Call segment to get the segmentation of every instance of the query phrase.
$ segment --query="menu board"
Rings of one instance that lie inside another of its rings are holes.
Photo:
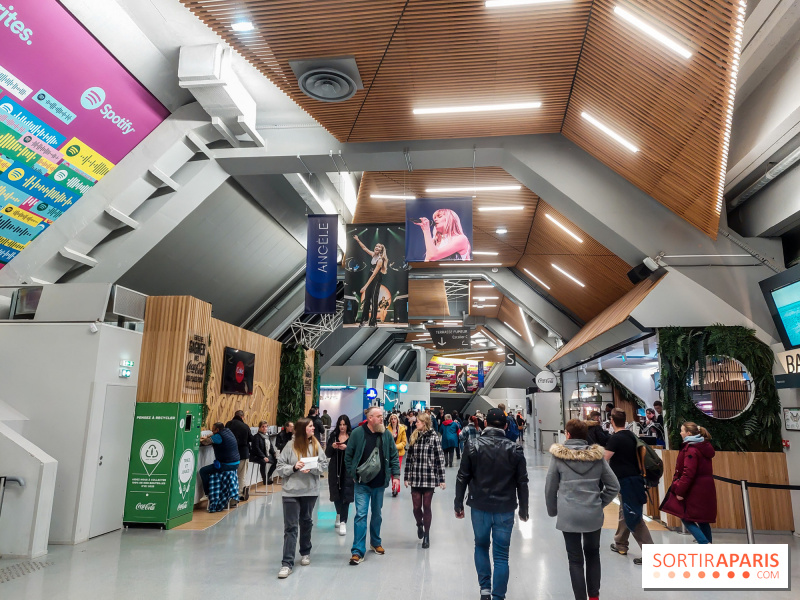
[[[159,124],[170,114],[57,0],[27,0],[0,6],[0,270],[86,193]]]

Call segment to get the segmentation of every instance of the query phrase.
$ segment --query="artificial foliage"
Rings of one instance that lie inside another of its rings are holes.
[[[208,387],[212,372],[211,351],[211,336],[209,333],[207,348],[207,354],[206,365],[203,382],[203,388],[202,395],[203,399],[202,408],[201,423],[205,424],[210,430],[210,426],[206,422],[208,415],[210,412],[210,406],[208,400]]]
[[[314,363],[313,370],[314,368],[313,379],[313,394],[312,405],[315,407],[319,407],[320,391],[320,374],[319,370],[320,352],[316,349],[314,352]]]
[[[773,376],[774,354],[769,346],[757,339],[754,330],[739,326],[718,325],[702,328],[667,327],[659,329],[659,349],[665,420],[670,436],[670,448],[680,448],[680,426],[683,422],[692,421],[705,428],[712,434],[712,444],[720,451],[782,451],[781,440],[780,403]],[[689,386],[689,379],[695,363],[699,361],[702,382],[706,356],[729,357],[740,361],[751,375],[755,389],[755,398],[746,410],[735,418],[717,419],[708,416],[698,409],[692,401]]]
[[[305,350],[300,346],[289,345],[283,344],[281,358],[280,379],[277,410],[277,424],[282,425],[287,422],[293,422],[304,416],[305,402],[304,385],[305,363]]]

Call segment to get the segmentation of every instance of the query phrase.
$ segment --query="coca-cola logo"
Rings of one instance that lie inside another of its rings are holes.
[[[136,510],[140,510],[153,511],[156,509],[156,503],[137,503],[136,508]]]
[[[245,369],[243,361],[239,361],[236,366],[235,373],[235,378],[237,383],[241,383],[244,378]]]

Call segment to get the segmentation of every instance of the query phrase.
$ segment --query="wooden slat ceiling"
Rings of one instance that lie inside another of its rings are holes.
[[[680,58],[652,42],[613,13],[613,0],[583,0],[488,10],[482,0],[212,0],[180,0],[341,141],[352,142],[476,137],[560,132],[711,237],[717,237],[719,175],[724,158],[726,101],[733,63],[737,0],[626,0],[622,5],[685,42],[694,54],[688,59]],[[341,104],[313,101],[300,91],[288,60],[354,55],[365,88]],[[414,107],[541,101],[542,108],[523,111],[423,116],[411,114]],[[579,116],[585,110],[637,144],[641,151],[634,155],[591,127]],[[231,22],[252,20],[255,31],[237,34],[231,30]]]
[[[409,316],[449,316],[449,307],[446,294],[444,280],[421,279],[412,279],[408,281],[409,303]]]

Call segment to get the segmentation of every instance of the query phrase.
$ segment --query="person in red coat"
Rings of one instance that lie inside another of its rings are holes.
[[[691,422],[686,422],[681,427],[682,446],[679,452],[671,486],[662,505],[661,510],[680,518],[688,531],[692,534],[698,543],[703,544],[712,543],[710,523],[716,522],[717,508],[716,490],[713,475],[712,460],[716,452],[710,442],[711,437],[707,430]]]

